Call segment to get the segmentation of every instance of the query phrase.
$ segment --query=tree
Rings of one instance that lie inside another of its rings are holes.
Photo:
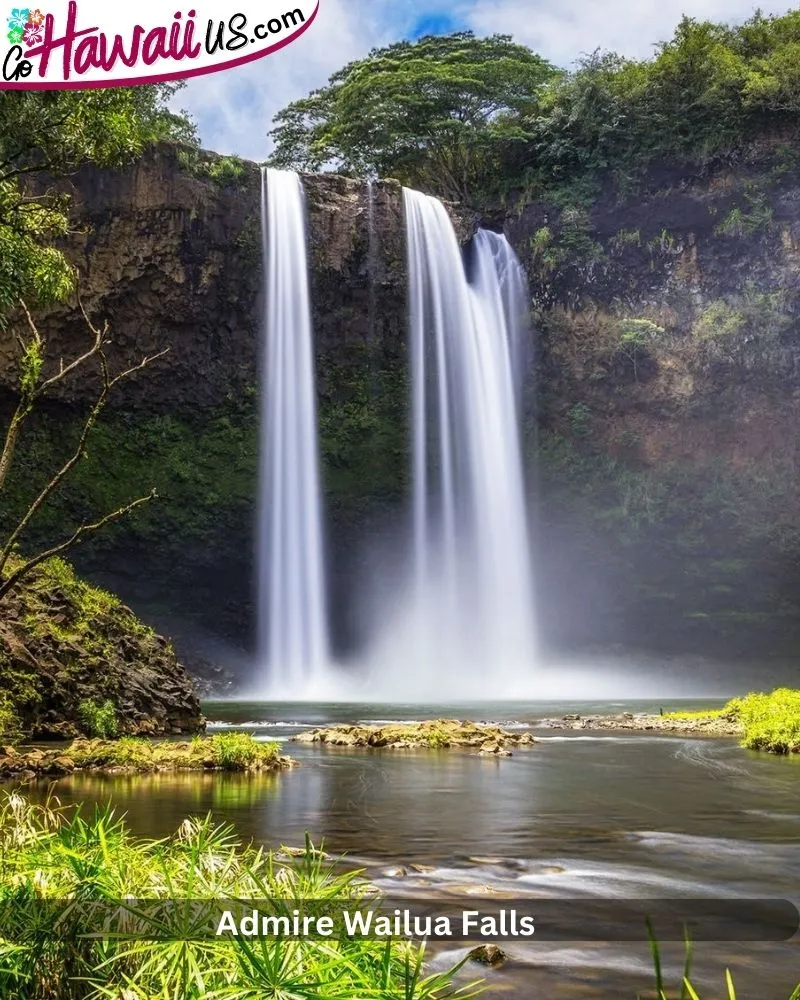
[[[9,474],[24,424],[38,402],[55,386],[81,368],[97,363],[100,384],[74,450],[36,496],[4,542],[0,542],[0,599],[45,558],[63,553],[96,530],[128,514],[155,495],[147,494],[91,523],[82,523],[61,543],[21,561],[12,558],[18,541],[41,507],[84,456],[86,442],[115,386],[161,357],[163,351],[113,375],[105,355],[108,327],[97,328],[83,312],[92,340],[86,351],[70,361],[50,358],[31,311],[33,307],[65,299],[75,290],[76,272],[54,241],[69,231],[69,198],[52,190],[53,180],[70,174],[82,164],[122,165],[141,152],[147,143],[167,139],[194,141],[192,123],[168,110],[167,103],[180,86],[171,85],[84,91],[0,92],[0,336],[11,337],[7,318],[15,306],[22,316],[21,330],[15,335],[18,352],[18,379],[16,396],[0,455],[0,499]]]
[[[170,111],[166,105],[180,85],[170,84],[132,88],[116,88],[81,91],[0,91],[0,325],[4,325],[7,311],[23,298],[31,307],[64,299],[75,289],[75,273],[53,241],[68,232],[68,198],[53,192],[48,185],[56,177],[68,175],[86,161],[102,165],[121,165],[142,151],[146,144],[159,140],[194,141],[194,126],[185,118]]]
[[[94,326],[82,306],[81,310],[93,340],[85,352],[66,364],[62,358],[51,374],[45,376],[44,341],[24,300],[20,305],[27,323],[28,336],[18,335],[19,357],[19,399],[7,428],[0,459],[0,498],[12,466],[21,429],[37,403],[55,385],[67,379],[79,369],[97,361],[100,376],[98,392],[81,428],[76,445],[64,462],[39,492],[0,547],[0,601],[39,564],[52,557],[61,555],[82,541],[90,534],[124,517],[156,497],[155,491],[135,499],[118,509],[105,514],[95,521],[82,523],[62,541],[43,551],[22,560],[5,574],[20,538],[41,507],[84,457],[89,436],[116,385],[133,376],[166,354],[166,350],[144,357],[136,365],[112,374],[105,354],[109,329],[107,323],[101,328]]]
[[[331,77],[327,86],[290,105],[277,115],[270,134],[276,145],[271,161],[276,166],[315,170],[329,165],[351,174],[391,176],[411,185],[468,202],[490,179],[509,147],[526,143],[530,136],[523,124],[535,108],[541,86],[559,72],[539,56],[503,35],[477,39],[470,31],[441,37],[427,36],[414,43],[405,41],[372,51],[368,57],[349,64]]]

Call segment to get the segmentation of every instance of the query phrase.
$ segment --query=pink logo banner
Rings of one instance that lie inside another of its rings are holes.
[[[288,45],[311,27],[319,8],[319,0],[265,0],[249,3],[245,0],[235,4],[189,3],[183,9],[174,4],[144,0],[135,4],[110,4],[105,0],[46,1],[43,7],[7,7],[4,22],[0,21],[0,89],[80,89],[161,82],[220,71],[259,59]]]

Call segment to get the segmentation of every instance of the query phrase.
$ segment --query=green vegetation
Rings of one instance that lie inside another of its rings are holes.
[[[186,768],[190,769],[213,768],[232,771],[269,768],[278,765],[280,756],[278,743],[257,741],[250,733],[219,733],[209,737],[196,737],[188,742],[156,741],[134,737],[124,737],[120,739],[80,740],[73,742],[64,752],[79,767],[127,767],[142,771],[149,771],[167,768]]]
[[[53,241],[66,234],[68,227],[68,199],[40,181],[70,174],[85,162],[119,166],[137,155],[148,143],[163,139],[194,140],[193,126],[183,117],[171,113],[166,105],[182,84],[164,84],[152,86],[74,91],[0,91],[0,325],[5,323],[6,311],[22,297],[31,306],[64,299],[74,288],[75,272]]]
[[[734,699],[724,709],[735,714],[744,727],[744,745],[750,749],[763,750],[778,754],[800,753],[800,690],[781,688],[769,693],[752,693],[741,699]]]
[[[711,710],[685,711],[665,713],[665,718],[681,720],[696,720],[707,719],[732,718],[732,716],[724,709]]]
[[[116,709],[112,700],[107,700],[100,704],[90,698],[79,702],[77,711],[78,719],[87,735],[104,739],[112,739],[117,736],[119,727]]]
[[[215,826],[211,820],[186,819],[174,837],[158,841],[138,839],[108,810],[84,818],[81,812],[35,807],[17,794],[7,796],[0,812],[0,901],[4,915],[0,953],[0,998],[35,1000],[108,1000],[125,996],[126,1000],[199,1000],[210,995],[218,1000],[252,1000],[256,997],[380,1000],[446,1000],[476,995],[475,985],[458,988],[453,982],[455,969],[427,976],[423,972],[424,947],[400,941],[383,942],[361,938],[239,939],[192,935],[198,923],[197,906],[142,910],[134,906],[126,915],[110,917],[114,925],[149,937],[94,938],[90,903],[167,899],[210,900],[209,913],[219,916],[217,899],[285,900],[288,914],[295,902],[312,900],[353,909],[367,902],[369,887],[358,872],[338,873],[310,843],[297,859],[243,844],[229,827]],[[69,908],[57,904],[79,899],[82,905]]]
[[[274,119],[275,164],[316,170],[331,162],[341,171],[397,177],[401,182],[472,202],[515,191],[527,198],[549,198],[560,207],[585,205],[600,179],[612,177],[622,195],[632,194],[649,166],[658,161],[702,163],[739,147],[764,128],[791,122],[800,110],[800,11],[780,17],[754,16],[736,27],[683,18],[671,40],[661,43],[652,60],[638,61],[600,52],[582,60],[574,71],[559,73],[528,50],[503,35],[481,40],[466,32],[383,48],[335,73],[327,86],[288,106]],[[756,202],[721,224],[733,234],[765,223],[764,207]]]
[[[28,593],[28,612],[24,622],[27,632],[33,636],[46,637],[68,643],[80,643],[85,650],[103,655],[107,650],[102,634],[98,630],[98,620],[113,616],[117,624],[132,634],[152,638],[153,630],[139,621],[130,609],[124,606],[117,597],[98,587],[94,586],[77,576],[72,566],[61,558],[51,558],[40,565],[31,577]],[[54,589],[70,606],[69,613],[62,613],[57,619],[49,614],[51,595]],[[18,559],[12,559],[12,568],[22,561]]]
[[[252,164],[235,155],[220,155],[199,149],[194,144],[178,147],[177,160],[182,169],[196,177],[209,179],[221,187],[240,187],[246,184],[249,171],[253,169]]]
[[[685,953],[683,973],[681,980],[679,994],[668,990],[665,982],[659,944],[656,938],[652,925],[648,919],[647,929],[653,963],[656,986],[656,1000],[691,1000],[703,1000],[690,980],[693,961],[692,942],[687,930],[685,940]],[[731,972],[727,969],[725,970],[726,1000],[738,1000]],[[800,983],[792,992],[788,1000],[800,1000]]]
[[[16,708],[8,693],[4,692],[0,696],[0,741],[7,743],[12,743],[18,740],[21,736],[21,727]]]
[[[734,698],[719,710],[669,713],[668,717],[677,719],[722,718],[739,722],[744,730],[743,746],[751,749],[764,750],[777,754],[800,753],[800,691],[784,688],[768,693],[751,693],[743,698]]]
[[[445,197],[468,200],[494,176],[510,149],[522,151],[532,140],[528,115],[541,85],[557,71],[541,58],[504,35],[478,39],[469,31],[443,37],[427,36],[412,44],[405,41],[372,51],[368,57],[349,64],[332,76],[327,86],[292,104],[277,115],[271,135],[276,143],[272,164],[315,171],[332,162],[339,172],[394,177],[410,185],[434,190]]]

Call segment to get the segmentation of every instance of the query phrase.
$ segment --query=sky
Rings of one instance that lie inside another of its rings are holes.
[[[598,48],[640,58],[650,55],[655,44],[670,37],[682,15],[718,21],[738,22],[752,15],[756,6],[751,0],[559,0],[361,0],[320,0],[320,11],[313,25],[296,41],[272,55],[243,66],[192,80],[176,99],[177,106],[189,112],[197,122],[203,147],[256,160],[264,160],[271,150],[267,134],[274,114],[290,102],[325,84],[331,74],[350,61],[364,56],[373,48],[407,38],[470,29],[481,35],[496,33],[509,34],[558,66],[569,67],[577,58]],[[759,5],[765,14],[784,14],[792,4],[763,0]]]

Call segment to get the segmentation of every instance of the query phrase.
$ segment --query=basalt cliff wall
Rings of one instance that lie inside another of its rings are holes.
[[[536,396],[529,399],[526,440],[535,473],[531,478],[542,632],[552,646],[603,647],[619,644],[736,656],[791,654],[800,624],[800,512],[796,423],[800,406],[800,181],[796,141],[792,136],[772,139],[733,162],[708,171],[666,170],[623,198],[608,191],[571,204],[514,203],[482,214],[484,223],[506,231],[528,271],[537,330]],[[76,225],[66,248],[79,269],[82,301],[93,320],[109,322],[111,363],[118,366],[168,346],[168,355],[125,387],[110,409],[73,481],[38,520],[28,544],[51,538],[75,521],[155,487],[160,499],[75,553],[77,566],[194,649],[214,635],[248,648],[253,635],[253,536],[258,473],[259,374],[263,305],[261,295],[260,174],[254,164],[219,170],[219,160],[161,147],[122,173],[87,168],[70,181]],[[385,559],[402,550],[409,468],[405,255],[401,188],[390,180],[370,186],[337,176],[305,177],[332,599],[338,648],[351,648],[364,638],[358,610],[378,544]],[[52,400],[26,433],[9,497],[17,510],[73,434],[96,385],[88,371]],[[87,340],[81,312],[72,304],[42,313],[41,325],[55,356],[73,356]],[[13,393],[13,343],[8,332],[0,340],[0,384],[7,408]],[[465,240],[476,220],[470,213],[455,213]]]

